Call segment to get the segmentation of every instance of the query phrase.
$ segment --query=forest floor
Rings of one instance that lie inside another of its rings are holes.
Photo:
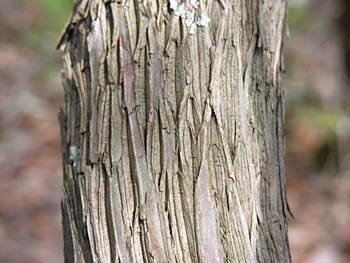
[[[47,22],[47,6],[43,7],[44,0],[27,1],[15,0],[0,0],[0,7],[0,179],[0,263],[46,263],[49,259],[51,263],[63,262],[63,253],[60,208],[60,201],[62,194],[62,179],[60,135],[57,114],[59,108],[63,103],[63,91],[60,80],[59,52],[54,50],[58,32],[51,32],[41,25]],[[328,164],[316,169],[312,164],[314,157],[323,140],[320,123],[308,120],[308,115],[299,115],[293,109],[286,113],[289,120],[287,135],[287,180],[289,203],[295,219],[290,219],[289,234],[292,257],[294,263],[350,263],[350,174],[337,172],[333,167],[331,158]],[[322,113],[327,105],[332,105],[332,92],[326,89],[330,86],[342,86],[334,72],[340,67],[339,56],[339,46],[334,42],[324,40],[331,38],[332,26],[321,32],[317,27],[291,30],[292,34],[286,48],[287,66],[293,67],[292,73],[287,73],[286,87],[287,101],[291,105],[297,101],[295,93],[303,93],[308,85],[313,92],[319,94],[321,103],[317,106]],[[61,22],[68,17],[66,10],[56,14]],[[325,6],[320,11],[329,12],[328,6],[332,1],[321,0]],[[314,80],[318,74],[322,76],[321,80]],[[334,149],[330,147],[329,157]],[[294,10],[293,16],[298,17]],[[323,132],[329,134],[329,130]]]

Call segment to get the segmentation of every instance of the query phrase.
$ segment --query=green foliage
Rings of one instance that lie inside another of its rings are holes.
[[[74,0],[34,0],[34,3],[40,11],[40,18],[32,30],[23,32],[19,36],[21,42],[28,47],[37,51],[41,54],[42,60],[38,72],[38,76],[40,80],[49,79],[53,79],[57,78],[57,72],[59,72],[60,64],[59,53],[55,49],[61,33],[72,12]]]
[[[34,0],[37,2],[42,6],[45,12],[46,16],[46,20],[47,24],[45,26],[50,29],[59,33],[62,29],[71,12],[72,12],[73,0]]]
[[[290,26],[295,29],[303,31],[307,31],[311,26],[313,22],[312,15],[310,15],[308,8],[305,6],[296,6],[290,5],[288,11],[288,21]]]
[[[60,33],[63,29],[72,11],[73,4],[73,0],[34,0],[34,3],[38,5],[41,9],[41,13],[42,17],[41,21],[32,31],[23,33],[21,37],[25,44],[32,48],[43,49],[47,48],[52,49],[58,40]]]
[[[321,137],[313,159],[314,166],[320,175],[321,173],[330,170],[337,170],[339,163],[339,159],[337,145],[337,126],[340,118],[339,113],[329,108],[309,105],[299,108],[295,113],[295,118],[307,120],[307,121],[315,130],[319,131],[322,136]]]
[[[331,134],[331,136],[328,136],[324,138],[324,139],[319,146],[318,150],[314,158],[314,162],[316,170],[320,172],[324,172],[337,170],[339,166],[339,161],[337,139],[336,134]],[[318,173],[321,174],[323,173]]]
[[[314,126],[323,131],[323,136],[315,156],[314,159],[315,168],[320,172],[324,171],[337,169],[339,159],[337,145],[337,128],[339,115],[335,112],[330,109],[313,107],[308,107],[304,109],[304,115]]]
[[[338,120],[338,114],[332,110],[330,109],[308,106],[310,107],[303,107],[301,115],[307,119],[317,127],[322,130],[325,134],[327,136],[331,136],[336,133],[336,129]]]

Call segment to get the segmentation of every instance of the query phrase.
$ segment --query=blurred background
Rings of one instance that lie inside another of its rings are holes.
[[[287,101],[286,124],[288,198],[295,219],[290,219],[289,232],[292,257],[294,263],[350,263],[350,139],[349,117],[350,113],[349,56],[350,21],[349,0],[289,0],[289,38],[285,42],[285,89]],[[61,31],[72,10],[73,0],[0,0],[0,201],[0,263],[20,263],[63,262],[63,253],[60,208],[62,189],[62,177],[59,128],[57,114],[59,107],[63,105],[63,91],[60,78],[60,55],[55,46]]]

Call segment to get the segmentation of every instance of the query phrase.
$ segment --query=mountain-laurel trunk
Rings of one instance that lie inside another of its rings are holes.
[[[286,0],[184,0],[76,0],[73,14],[58,46],[63,52],[63,84],[65,92],[65,107],[60,114],[62,134],[64,177],[64,198],[62,203],[65,262],[70,263],[156,263],[181,263],[259,262],[289,263],[290,259],[287,231],[288,205],[286,199],[284,150],[284,102],[281,76],[283,69],[283,37],[285,29]]]

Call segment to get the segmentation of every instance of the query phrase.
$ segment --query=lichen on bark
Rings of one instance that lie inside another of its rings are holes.
[[[286,199],[284,157],[284,103],[281,74],[283,70],[282,56],[286,6],[285,0],[218,0],[182,1],[146,0],[140,1],[118,0],[76,0],[73,14],[58,46],[63,52],[63,84],[65,92],[65,107],[60,114],[62,133],[64,176],[64,197],[62,204],[65,250],[65,262],[135,262],[170,262],[290,262],[287,232],[287,219],[288,207]],[[72,148],[79,152],[79,159],[71,156]],[[186,13],[193,15],[190,24]],[[183,11],[174,12],[181,4]],[[193,32],[192,24],[198,25]]]

